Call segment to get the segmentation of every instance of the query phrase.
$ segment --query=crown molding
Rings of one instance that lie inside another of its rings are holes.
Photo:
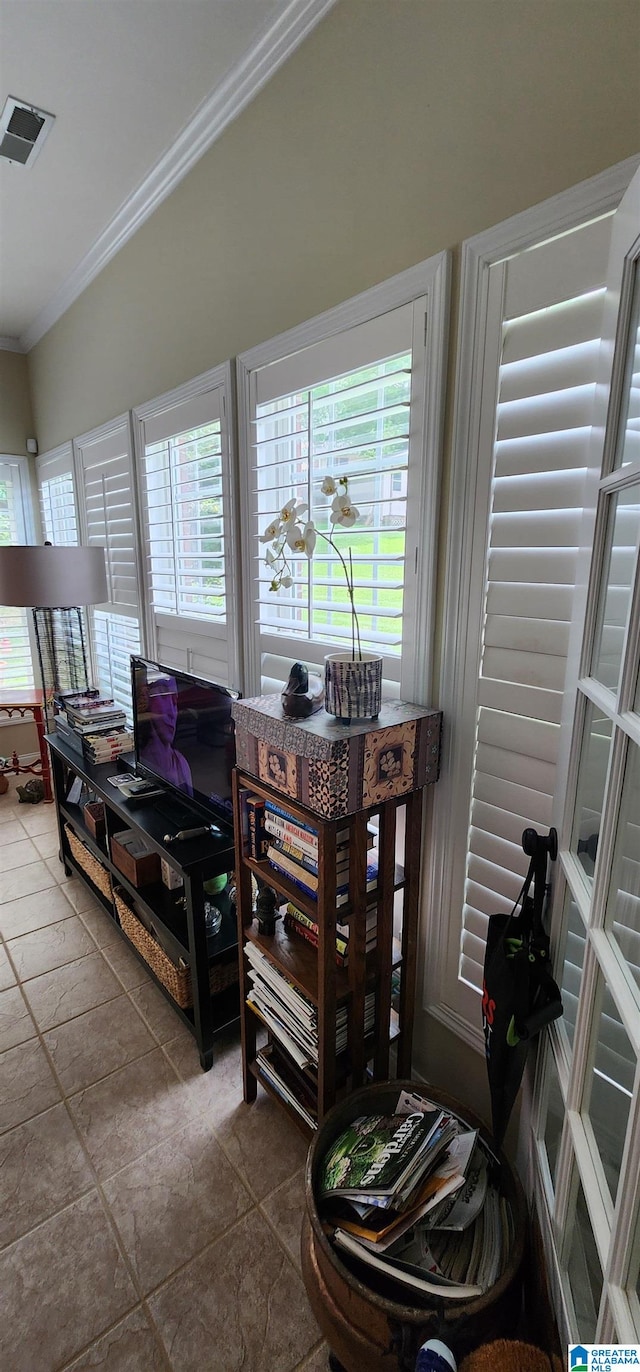
[[[203,102],[171,147],[162,156],[141,184],[126,200],[92,247],[35,318],[21,337],[16,351],[28,352],[55,323],[183,179],[226,128],[256,96],[262,88],[335,4],[337,0],[291,0],[285,10]]]
[[[9,351],[23,354],[28,351],[22,339],[11,336],[0,336],[0,351]]]

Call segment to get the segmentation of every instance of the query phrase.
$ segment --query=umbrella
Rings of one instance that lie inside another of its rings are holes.
[[[546,838],[530,828],[523,832],[522,847],[531,861],[522,889],[510,914],[497,914],[490,917],[485,956],[482,1012],[495,1144],[501,1145],[522,1077],[531,1040],[542,1028],[564,1013],[560,992],[551,974],[549,939],[543,927],[543,912],[546,884],[547,858],[554,860],[557,854],[557,834],[553,827]]]

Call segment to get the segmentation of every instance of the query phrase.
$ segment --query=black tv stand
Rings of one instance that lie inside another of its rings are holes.
[[[212,1067],[215,1038],[239,1020],[237,929],[235,915],[226,890],[218,900],[223,913],[221,930],[209,937],[205,922],[205,884],[213,877],[232,872],[236,864],[232,832],[211,832],[173,844],[166,844],[165,832],[204,826],[202,813],[164,793],[161,797],[139,796],[135,810],[108,778],[116,772],[113,763],[94,765],[79,757],[57,734],[47,739],[51,755],[53,784],[59,827],[59,855],[67,873],[85,882],[111,922],[117,928],[196,1039],[204,1071]],[[112,859],[111,840],[130,827],[183,878],[181,887],[169,888],[161,881],[137,887]],[[191,969],[191,1004],[182,1010],[153,966],[120,926],[117,901],[112,888],[116,888],[175,968]],[[69,800],[73,777],[80,777],[94,797],[104,801],[105,831],[97,838],[87,826],[82,803]]]
[[[167,823],[174,832],[208,826],[210,832],[215,836],[221,837],[225,833],[216,821],[195,808],[176,800],[175,797],[162,793],[159,797],[151,801],[156,811]]]

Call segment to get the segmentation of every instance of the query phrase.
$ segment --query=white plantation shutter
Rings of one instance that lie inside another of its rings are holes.
[[[287,677],[292,659],[299,658],[318,668],[327,650],[352,647],[351,615],[341,561],[319,534],[313,559],[290,557],[292,587],[272,593],[260,535],[289,499],[303,500],[318,530],[329,534],[331,499],[320,492],[323,476],[348,476],[350,496],[360,515],[352,529],[337,529],[336,540],[348,561],[350,547],[362,647],[384,654],[385,694],[398,694],[402,659],[412,387],[413,306],[408,305],[256,371],[253,379],[252,456],[253,569],[255,580],[255,611],[262,655],[262,688],[276,690]]]
[[[521,833],[529,825],[546,829],[551,823],[562,699],[599,346],[609,229],[607,218],[516,257],[507,266],[487,555],[481,661],[478,683],[475,753],[459,974],[463,981],[480,991],[487,922],[490,914],[511,909],[528,863],[521,847]]]
[[[103,606],[90,608],[88,615],[94,664],[100,689],[110,694],[131,714],[130,655],[141,650],[141,620],[139,590],[137,522],[129,418],[124,416],[75,441],[76,472],[82,544],[103,547],[105,551],[109,600]]]
[[[75,491],[73,452],[72,444],[68,443],[48,453],[39,455],[36,459],[36,469],[43,538],[57,546],[76,546],[79,541],[79,535]]]
[[[97,609],[91,615],[93,646],[98,681],[101,689],[125,711],[130,722],[132,714],[130,657],[140,652],[141,648],[139,623],[137,619]]]
[[[34,680],[28,618],[30,611],[17,607],[0,607],[0,689],[7,691],[33,688]],[[6,459],[0,462],[0,545],[26,543],[24,504],[26,497],[22,477],[23,468],[20,463]]]
[[[145,571],[149,609],[149,634],[155,656],[165,665],[181,667],[227,686],[238,683],[237,635],[238,599],[236,580],[233,575],[233,507],[227,415],[227,368],[219,368],[134,412],[139,444],[141,508],[145,538]]]

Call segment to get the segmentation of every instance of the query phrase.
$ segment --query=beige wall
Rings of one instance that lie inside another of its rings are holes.
[[[27,357],[21,354],[0,349],[0,453],[20,456],[26,454],[26,439],[35,434],[29,387],[29,378]]]
[[[638,146],[639,9],[637,0],[342,0],[169,198],[33,351],[30,360],[38,440],[43,450],[82,432],[408,266],[630,155]]]

